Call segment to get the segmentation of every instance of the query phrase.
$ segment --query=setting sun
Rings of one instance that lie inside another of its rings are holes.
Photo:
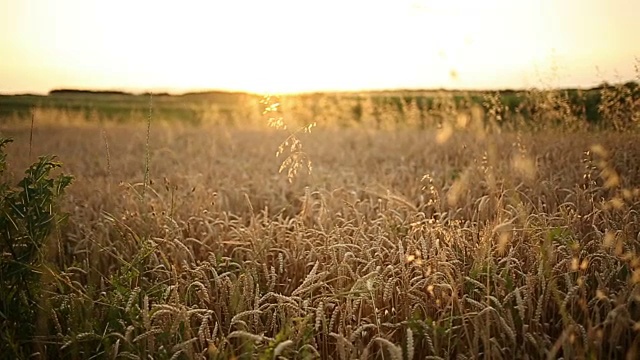
[[[581,359],[640,359],[640,81],[640,0],[127,0],[0,0],[0,358],[18,359],[426,359]]]
[[[181,2],[115,0],[107,2],[74,0],[48,1],[4,1],[0,5],[0,51],[3,55],[0,65],[0,92],[46,92],[56,87],[181,92],[191,90],[215,89],[260,92],[428,88],[519,88],[539,85],[541,81],[551,81],[553,86],[591,86],[604,81],[633,79],[635,57],[640,56],[640,44],[634,39],[640,28],[634,16],[640,12],[640,3],[633,1],[466,1],[322,1],[248,1],[218,2],[193,0]]]

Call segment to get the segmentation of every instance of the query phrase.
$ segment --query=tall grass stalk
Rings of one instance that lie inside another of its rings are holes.
[[[142,194],[143,200],[150,180],[150,134],[151,124],[153,113],[153,95],[150,91],[149,95],[148,114],[146,124],[145,148],[144,169],[143,187]]]

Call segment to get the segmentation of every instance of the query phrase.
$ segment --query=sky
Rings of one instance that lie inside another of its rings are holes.
[[[44,93],[57,88],[108,90],[181,92],[212,89],[263,93],[384,89],[491,89],[545,87],[591,87],[604,81],[617,82],[638,79],[640,62],[640,20],[640,0],[439,0],[184,0],[180,1],[144,0],[0,0],[0,93]]]

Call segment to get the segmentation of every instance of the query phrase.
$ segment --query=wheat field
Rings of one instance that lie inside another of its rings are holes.
[[[219,359],[355,359],[574,359],[637,358],[640,354],[640,150],[637,132],[577,128],[525,131],[465,126],[457,116],[452,123],[423,129],[328,126],[320,121],[310,133],[283,131],[263,123],[248,127],[213,124],[188,125],[154,121],[124,124],[90,122],[53,124],[43,112],[33,125],[3,125],[0,135],[15,139],[7,148],[6,181],[15,185],[38,155],[55,154],[63,165],[58,171],[75,176],[60,201],[60,212],[68,214],[47,238],[38,283],[41,290],[33,338],[10,349],[16,354],[35,354],[38,358]]]

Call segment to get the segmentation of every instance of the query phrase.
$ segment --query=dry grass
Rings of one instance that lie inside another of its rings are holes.
[[[362,127],[342,128],[353,104],[324,105],[326,118],[312,134],[295,133],[296,146],[289,150],[313,161],[313,171],[292,178],[278,172],[283,162],[274,152],[290,153],[281,143],[287,134],[267,126],[246,128],[214,125],[182,126],[176,123],[122,124],[68,121],[65,126],[46,124],[47,113],[38,114],[33,132],[28,126],[5,126],[0,134],[16,139],[9,149],[9,169],[23,169],[34,160],[28,154],[56,154],[76,180],[67,191],[63,208],[71,215],[51,240],[45,299],[41,315],[45,329],[35,341],[42,357],[171,358],[383,358],[387,359],[458,358],[634,358],[639,355],[640,283],[640,150],[637,133],[587,132],[572,119],[570,132],[549,128],[531,132],[500,131],[505,108],[488,96],[489,112],[457,111],[446,98],[431,115],[438,127],[419,131],[409,126],[385,126],[399,116],[390,110],[379,115],[389,121],[371,127],[364,106]],[[402,115],[409,125],[418,123],[420,115],[406,110]],[[628,126],[624,113],[610,109],[621,126]],[[301,105],[293,112],[305,120],[305,107]]]

